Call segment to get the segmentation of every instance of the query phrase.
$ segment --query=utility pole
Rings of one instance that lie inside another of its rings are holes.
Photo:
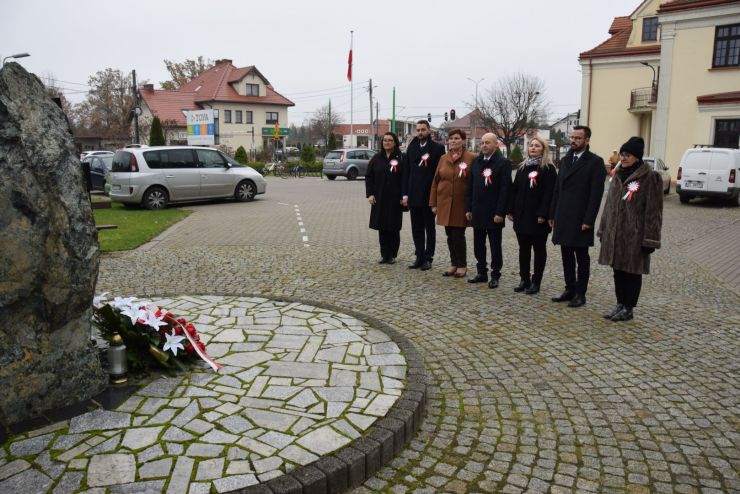
[[[325,150],[328,150],[329,143],[329,139],[330,135],[333,131],[331,120],[331,100],[329,100],[328,107],[328,132],[325,136],[326,141],[325,142]]]
[[[396,95],[395,86],[393,87],[392,100],[392,115],[391,128],[391,132],[396,132],[396,117],[395,113],[396,107]]]
[[[379,103],[380,102],[376,101],[376,110],[375,114],[376,118],[375,125],[375,131],[374,136],[375,134],[376,138],[379,131]]]
[[[370,110],[370,128],[373,129],[373,97],[372,93],[373,91],[372,80],[370,77],[369,82],[369,88]],[[371,141],[368,147],[370,149],[375,149],[375,139],[376,137],[374,131],[371,134]]]
[[[136,78],[136,74],[135,70],[132,70],[132,89],[134,105],[133,111],[134,115],[135,133],[135,141],[137,144],[140,143],[139,127],[139,123],[138,119],[140,111],[139,103]]]

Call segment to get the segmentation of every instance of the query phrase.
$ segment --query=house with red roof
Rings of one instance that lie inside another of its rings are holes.
[[[632,13],[614,19],[608,31],[610,37],[597,46],[580,54],[579,61],[582,68],[582,83],[580,123],[592,127],[591,149],[605,158],[630,137],[636,135],[642,136],[646,144],[645,154],[663,159],[675,175],[685,150],[697,144],[737,148],[740,141],[740,0],[646,0],[639,3]]]
[[[236,150],[240,145],[253,154],[258,153],[264,149],[272,149],[275,127],[279,126],[282,140],[288,136],[288,110],[294,103],[276,91],[270,82],[255,66],[235,67],[230,59],[218,60],[214,66],[177,90],[155,90],[152,84],[142,86],[139,90],[142,112],[139,121],[150,122],[154,116],[159,117],[165,131],[165,139],[168,145],[187,144],[187,132],[186,111],[195,110],[213,109],[216,118],[215,131],[216,144]],[[142,140],[149,139],[146,134]]]

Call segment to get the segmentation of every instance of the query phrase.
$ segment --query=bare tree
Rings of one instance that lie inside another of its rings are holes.
[[[315,137],[321,138],[325,140],[325,144],[328,143],[330,134],[332,134],[335,127],[343,122],[343,118],[338,114],[330,111],[329,105],[325,105],[315,111],[310,120],[309,127],[311,134]]]
[[[130,131],[129,117],[134,105],[134,100],[131,89],[132,81],[130,73],[125,75],[118,69],[107,68],[89,77],[88,84],[91,88],[86,99],[74,108],[74,119],[77,125],[91,133],[104,137],[118,138],[128,136]]]
[[[544,100],[544,83],[539,77],[519,73],[502,78],[488,90],[486,95],[478,101],[478,114],[479,124],[497,134],[506,147],[508,154],[516,140],[529,129],[536,128],[545,121],[547,114],[547,106]]]
[[[211,59],[204,59],[201,55],[196,59],[187,59],[182,62],[176,62],[164,59],[165,66],[173,79],[161,82],[162,89],[169,90],[178,89],[215,65]]]

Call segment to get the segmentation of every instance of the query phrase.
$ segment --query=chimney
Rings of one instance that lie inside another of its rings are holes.
[[[141,88],[141,90],[149,92],[153,92],[154,90],[153,84],[144,84]]]
[[[220,59],[215,62],[215,65],[218,65],[224,63],[232,64],[232,60],[230,59]]]

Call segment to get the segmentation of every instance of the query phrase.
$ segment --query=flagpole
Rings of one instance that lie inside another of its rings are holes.
[[[353,125],[353,77],[350,78],[351,86],[350,113],[350,148],[355,146],[354,142]],[[353,30],[350,30],[351,37],[350,54],[353,50]],[[350,59],[350,75],[352,70],[353,61],[354,60]]]

